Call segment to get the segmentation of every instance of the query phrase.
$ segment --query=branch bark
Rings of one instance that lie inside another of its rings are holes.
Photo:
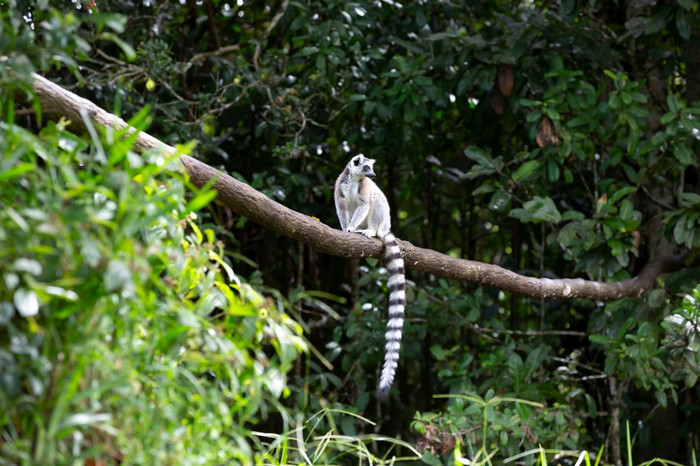
[[[614,283],[609,283],[580,279],[552,279],[523,276],[498,266],[451,257],[431,250],[418,247],[406,241],[399,241],[403,251],[406,268],[446,278],[495,287],[514,294],[536,298],[585,298],[595,300],[611,300],[627,297],[641,297],[650,291],[659,275],[684,268],[686,255],[667,256],[651,260],[635,278]],[[311,217],[287,208],[247,185],[190,156],[182,156],[181,161],[194,185],[201,187],[214,177],[217,200],[235,212],[266,228],[309,245],[324,253],[349,258],[375,257],[383,257],[383,244],[377,239],[368,239],[361,235],[343,232],[332,228]],[[71,120],[73,130],[86,131],[85,121],[89,121],[93,124],[127,130],[129,126],[124,120],[34,73],[34,90],[44,113]],[[157,148],[174,154],[176,149],[141,131],[135,141],[136,149]]]

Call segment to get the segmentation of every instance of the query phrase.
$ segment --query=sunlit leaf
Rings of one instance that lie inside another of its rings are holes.
[[[17,310],[23,317],[30,317],[36,315],[39,310],[39,301],[35,291],[24,288],[18,288],[14,294],[14,303]]]

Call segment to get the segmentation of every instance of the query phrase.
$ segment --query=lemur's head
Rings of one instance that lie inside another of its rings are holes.
[[[359,154],[351,159],[347,166],[348,171],[350,176],[354,178],[359,178],[366,177],[371,178],[376,176],[373,169],[373,166],[375,162],[375,159],[370,159],[361,154]]]

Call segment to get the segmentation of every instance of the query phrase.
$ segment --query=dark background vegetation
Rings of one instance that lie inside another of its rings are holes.
[[[34,112],[14,112],[13,91],[30,89],[15,77],[34,70],[126,119],[150,108],[149,133],[172,145],[197,140],[194,156],[243,180],[288,207],[337,227],[332,195],[333,182],[352,155],[362,153],[376,159],[377,180],[391,204],[393,229],[398,238],[451,255],[495,264],[529,276],[617,281],[631,277],[652,258],[690,250],[692,260],[700,242],[700,185],[698,163],[700,119],[700,14],[697,0],[399,2],[395,1],[96,1],[96,6],[67,2],[17,1],[3,4],[1,52],[12,60],[2,77],[5,131],[12,123],[39,131]],[[251,430],[281,434],[295,425],[363,438],[366,433],[387,435],[419,445],[425,461],[436,464],[453,454],[476,458],[480,446],[502,459],[535,448],[599,451],[609,463],[619,461],[628,422],[636,462],[659,456],[685,463],[700,449],[698,299],[696,267],[668,276],[647,296],[604,303],[581,300],[539,300],[410,272],[409,302],[397,382],[387,403],[373,397],[382,356],[387,300],[385,271],[377,261],[354,262],[326,255],[253,224],[214,203],[199,213],[195,225],[217,232],[220,247],[241,283],[250,284],[273,311],[222,325],[220,311],[192,306],[201,320],[269,362],[280,372],[258,381],[267,395],[247,387],[252,412],[236,419],[238,432],[227,446],[245,444],[259,453],[269,439],[252,441]],[[36,458],[41,419],[22,425],[30,408],[11,405],[7,384],[2,400],[10,414],[3,418],[0,447]],[[26,377],[44,378],[43,390],[55,390],[58,355],[71,339],[47,338],[36,343],[51,365],[38,377],[30,365],[14,372],[15,394],[31,391]],[[242,321],[273,318],[294,336],[297,321],[313,351],[296,358],[305,343],[286,353],[268,331],[244,332]],[[12,297],[17,290],[6,282],[2,290],[1,337],[36,335]],[[211,384],[228,381],[227,365],[255,364],[253,359],[191,372]],[[10,244],[11,214],[0,247],[11,268],[22,247]],[[49,336],[58,328],[76,329],[74,320],[53,316],[39,324]],[[133,438],[109,443],[113,455],[129,455]],[[21,366],[17,349],[2,342],[2,360]],[[51,151],[68,134],[54,127],[58,133],[41,141]],[[345,415],[311,417],[329,409],[363,416],[376,424]],[[234,383],[220,403],[239,407]],[[169,350],[155,349],[179,361],[174,329]],[[8,185],[0,205],[18,207]],[[65,431],[54,446],[68,457],[76,451],[58,445],[70,436]],[[81,262],[86,250],[78,248],[62,260]],[[368,449],[380,459],[388,456],[381,442]],[[206,293],[206,287],[178,298],[185,302]],[[208,422],[206,405],[190,422]],[[99,435],[87,442],[98,451],[105,443]],[[65,428],[87,429],[100,418]],[[189,224],[178,222],[181,236],[193,231]],[[67,164],[80,173],[81,156]],[[8,177],[26,189],[21,173]],[[50,313],[49,298],[43,297],[41,312]],[[16,143],[6,144],[8,166]],[[93,185],[115,181],[105,173]],[[46,205],[45,197],[36,197],[36,210]],[[391,454],[410,454],[395,444]],[[45,398],[44,413],[56,406]],[[266,453],[284,462],[270,446]],[[184,193],[176,205],[188,205]],[[152,370],[137,364],[134,372]]]

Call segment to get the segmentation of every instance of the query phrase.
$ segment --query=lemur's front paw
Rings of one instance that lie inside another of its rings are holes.
[[[376,236],[373,231],[367,230],[361,230],[356,232],[361,233],[361,234],[368,238],[372,238],[375,236]]]

